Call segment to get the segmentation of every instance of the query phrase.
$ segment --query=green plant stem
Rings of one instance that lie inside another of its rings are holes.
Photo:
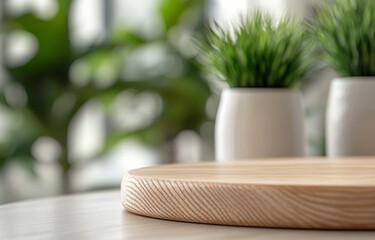
[[[65,136],[59,141],[61,148],[62,152],[61,157],[59,160],[59,163],[62,171],[61,172],[61,193],[64,194],[68,194],[72,192],[71,187],[70,170],[72,169],[72,165],[70,160],[68,156],[68,147],[66,133]]]

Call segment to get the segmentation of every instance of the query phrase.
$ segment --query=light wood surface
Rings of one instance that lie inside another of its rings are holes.
[[[192,222],[229,225],[293,228],[330,229],[375,229],[375,158],[329,159],[290,159],[239,161],[220,163],[208,163],[168,165],[132,170],[124,178],[122,184],[122,201],[125,208],[134,213],[155,218]]]
[[[0,205],[0,240],[61,240],[65,239],[74,240],[96,239],[103,240],[128,239],[132,240],[151,239],[192,239],[196,240],[205,239],[225,240],[230,239],[278,240],[282,239],[295,240],[307,240],[311,239],[328,240],[336,239],[345,240],[361,239],[366,240],[375,239],[375,232],[367,231],[326,231],[271,229],[261,228],[237,227],[187,223],[168,221],[144,217],[126,212],[120,204],[120,192],[112,191],[36,200],[4,205]]]

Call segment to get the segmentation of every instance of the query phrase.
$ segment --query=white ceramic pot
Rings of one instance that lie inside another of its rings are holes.
[[[331,157],[342,156],[356,156],[375,155],[375,77],[349,77],[345,78],[334,79],[331,84],[326,117],[326,127],[327,155]]]
[[[215,133],[215,145],[216,159],[219,161],[227,161],[240,159],[282,157],[304,156],[305,137],[304,130],[304,120],[300,94],[297,90],[283,89],[269,89],[239,88],[237,89],[225,89],[222,94],[216,120]]]

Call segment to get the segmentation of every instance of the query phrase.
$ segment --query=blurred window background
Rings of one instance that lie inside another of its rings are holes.
[[[206,79],[196,60],[196,49],[193,39],[204,34],[207,24],[217,21],[220,25],[238,21],[239,15],[249,13],[256,8],[266,9],[277,19],[287,12],[300,18],[313,17],[313,9],[320,1],[278,0],[213,0],[207,1],[191,0],[1,0],[0,93],[0,204],[29,198],[102,189],[118,188],[123,174],[129,169],[163,163],[180,162],[194,162],[213,159],[214,122],[220,91],[226,86]],[[309,155],[324,155],[324,111],[329,82],[333,73],[324,70],[313,81],[305,83],[302,87],[305,103],[308,138],[306,142]]]

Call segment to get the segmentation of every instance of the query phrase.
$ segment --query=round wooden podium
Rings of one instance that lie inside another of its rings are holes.
[[[221,163],[215,162],[207,162],[192,164],[186,164],[164,165],[133,170],[124,177],[122,184],[122,204],[130,212],[149,217],[179,221],[226,225],[266,227],[320,229],[375,229],[375,158],[350,158],[344,159],[306,158],[304,159],[270,159],[237,161]]]

